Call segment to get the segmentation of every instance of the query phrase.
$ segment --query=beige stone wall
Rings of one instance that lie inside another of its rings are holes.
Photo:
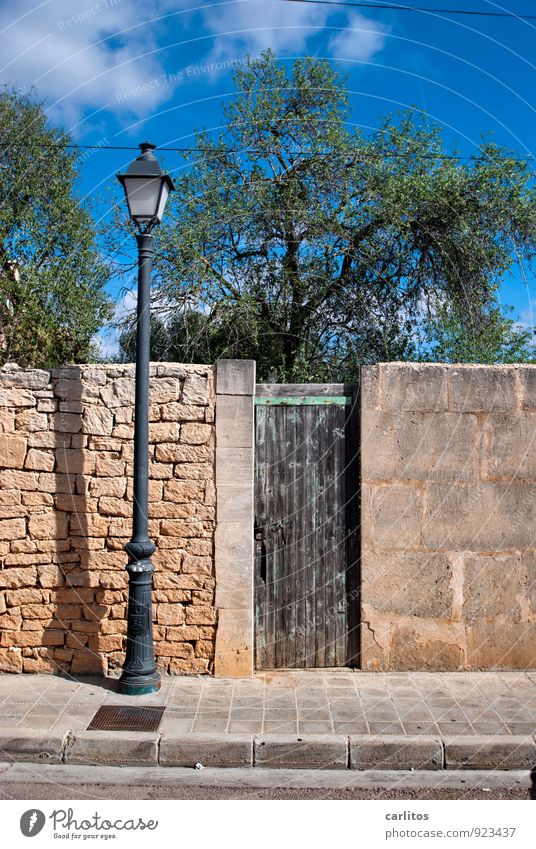
[[[65,670],[73,673],[112,672],[122,664],[126,626],[127,576],[124,546],[131,534],[134,365],[66,367],[49,371],[0,368],[0,670],[32,672]],[[174,673],[201,673],[210,671],[214,652],[215,628],[213,545],[215,514],[214,457],[214,400],[213,369],[208,366],[157,364],[151,366],[149,533],[156,542],[154,592],[155,649],[160,669]]]
[[[363,369],[361,456],[362,464],[362,662],[363,669],[488,669],[536,667],[536,366],[455,366],[412,364],[386,364]]]

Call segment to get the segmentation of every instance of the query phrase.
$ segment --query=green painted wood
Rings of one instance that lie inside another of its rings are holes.
[[[352,400],[351,396],[308,396],[306,397],[292,396],[272,397],[262,396],[255,396],[254,402],[256,406],[273,406],[277,405],[294,406],[299,406],[340,405],[344,406],[352,404]]]
[[[256,665],[258,669],[340,666],[358,664],[359,586],[359,482],[357,392],[345,385],[350,404],[257,404],[256,409],[255,521],[256,543],[255,590],[255,645]],[[327,396],[309,391],[308,399]],[[295,396],[286,396],[288,402]]]

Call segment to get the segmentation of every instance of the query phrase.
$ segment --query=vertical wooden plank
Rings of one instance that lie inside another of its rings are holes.
[[[286,507],[287,495],[287,478],[285,457],[287,437],[287,421],[288,407],[274,407],[273,449],[272,449],[274,484],[273,488],[274,498],[272,515],[274,575],[274,615],[275,667],[280,668],[286,667],[286,612],[285,608],[286,586],[287,555],[285,542],[287,511]]]
[[[346,463],[345,488],[346,559],[347,563],[346,579],[347,613],[346,664],[350,666],[358,666],[360,661],[359,628],[361,615],[360,604],[360,450],[360,438],[359,433],[360,421],[359,410],[360,390],[356,385],[353,395],[352,404],[348,412],[345,429],[345,459]]]
[[[297,410],[296,456],[295,521],[295,542],[294,551],[295,573],[296,615],[295,667],[301,668],[306,666],[306,633],[307,621],[306,612],[308,587],[306,580],[306,557],[309,546],[308,508],[307,501],[309,493],[308,480],[310,466],[306,463],[310,428],[310,415],[308,407]]]
[[[337,552],[337,569],[334,576],[334,586],[335,608],[334,613],[335,629],[335,648],[334,665],[343,666],[346,662],[347,624],[347,604],[346,583],[347,575],[346,522],[346,492],[345,481],[346,477],[345,438],[347,408],[339,407],[336,414],[336,425],[337,439],[335,447],[336,481],[334,499],[337,506],[337,512],[335,518],[335,532]]]
[[[255,536],[264,535],[267,520],[266,516],[265,487],[267,482],[266,467],[266,445],[265,436],[267,407],[257,407],[255,411]],[[255,668],[266,668],[268,660],[266,649],[266,627],[267,598],[266,585],[267,575],[261,575],[262,561],[262,547],[256,538],[255,545],[255,588],[254,592],[255,608]]]
[[[295,557],[297,536],[296,474],[297,458],[297,422],[300,408],[296,406],[286,407],[286,433],[284,463],[286,478],[284,529],[284,537],[283,541],[285,558],[284,593],[284,636],[286,644],[285,651],[285,663],[287,667],[294,667],[296,663],[296,561]]]
[[[307,470],[307,488],[303,515],[304,531],[302,538],[304,557],[305,604],[306,628],[305,639],[306,667],[310,668],[316,666],[316,633],[317,629],[316,620],[316,562],[317,550],[316,546],[317,532],[317,501],[319,494],[319,482],[317,457],[318,453],[318,425],[317,408],[312,407],[307,411],[308,421],[308,438],[304,445],[304,466]]]
[[[344,430],[339,427],[341,410],[344,415],[344,407],[331,406],[326,409],[326,429],[327,443],[324,463],[325,473],[325,485],[324,492],[326,520],[324,534],[326,548],[325,567],[326,590],[325,631],[326,646],[325,653],[325,665],[329,667],[336,665],[337,634],[337,624],[340,599],[338,593],[339,587],[338,576],[345,571],[345,552],[341,550],[341,542],[339,530],[339,512],[342,506],[339,485],[340,472],[338,463],[340,444],[343,439]]]
[[[277,538],[274,525],[274,513],[277,500],[276,485],[276,465],[277,459],[275,434],[276,430],[276,410],[267,407],[266,412],[266,461],[265,465],[266,483],[265,487],[266,501],[266,523],[265,527],[267,580],[266,585],[267,600],[266,621],[266,657],[267,669],[276,667],[277,611],[277,587],[278,565]]]
[[[316,458],[310,460],[316,463],[318,470],[315,511],[317,518],[315,541],[315,623],[316,627],[315,644],[315,667],[325,667],[325,636],[326,587],[325,560],[326,554],[325,537],[326,515],[325,505],[326,447],[326,408],[314,407],[316,419],[318,423],[317,430],[318,436]]]

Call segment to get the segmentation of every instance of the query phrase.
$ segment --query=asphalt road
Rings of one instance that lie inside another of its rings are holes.
[[[459,790],[439,787],[435,789],[401,788],[395,789],[377,788],[366,789],[337,788],[333,790],[277,787],[261,788],[183,785],[166,785],[150,784],[133,786],[124,784],[98,783],[80,785],[52,783],[9,782],[0,784],[0,799],[62,799],[121,800],[144,799],[223,800],[230,799],[243,800],[247,799],[268,800],[387,800],[458,799],[471,800],[476,799],[529,800],[532,792],[524,788],[480,790],[474,789]]]

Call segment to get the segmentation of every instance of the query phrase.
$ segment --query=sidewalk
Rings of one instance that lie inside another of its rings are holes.
[[[369,673],[342,669],[260,672],[252,679],[228,680],[205,677],[164,677],[160,693],[141,697],[118,696],[113,679],[70,679],[41,675],[0,675],[0,759],[7,761],[35,761],[52,763],[183,766],[256,767],[391,769],[531,769],[536,767],[536,672],[430,673]],[[88,724],[101,705],[166,706],[157,732],[86,731]]]

